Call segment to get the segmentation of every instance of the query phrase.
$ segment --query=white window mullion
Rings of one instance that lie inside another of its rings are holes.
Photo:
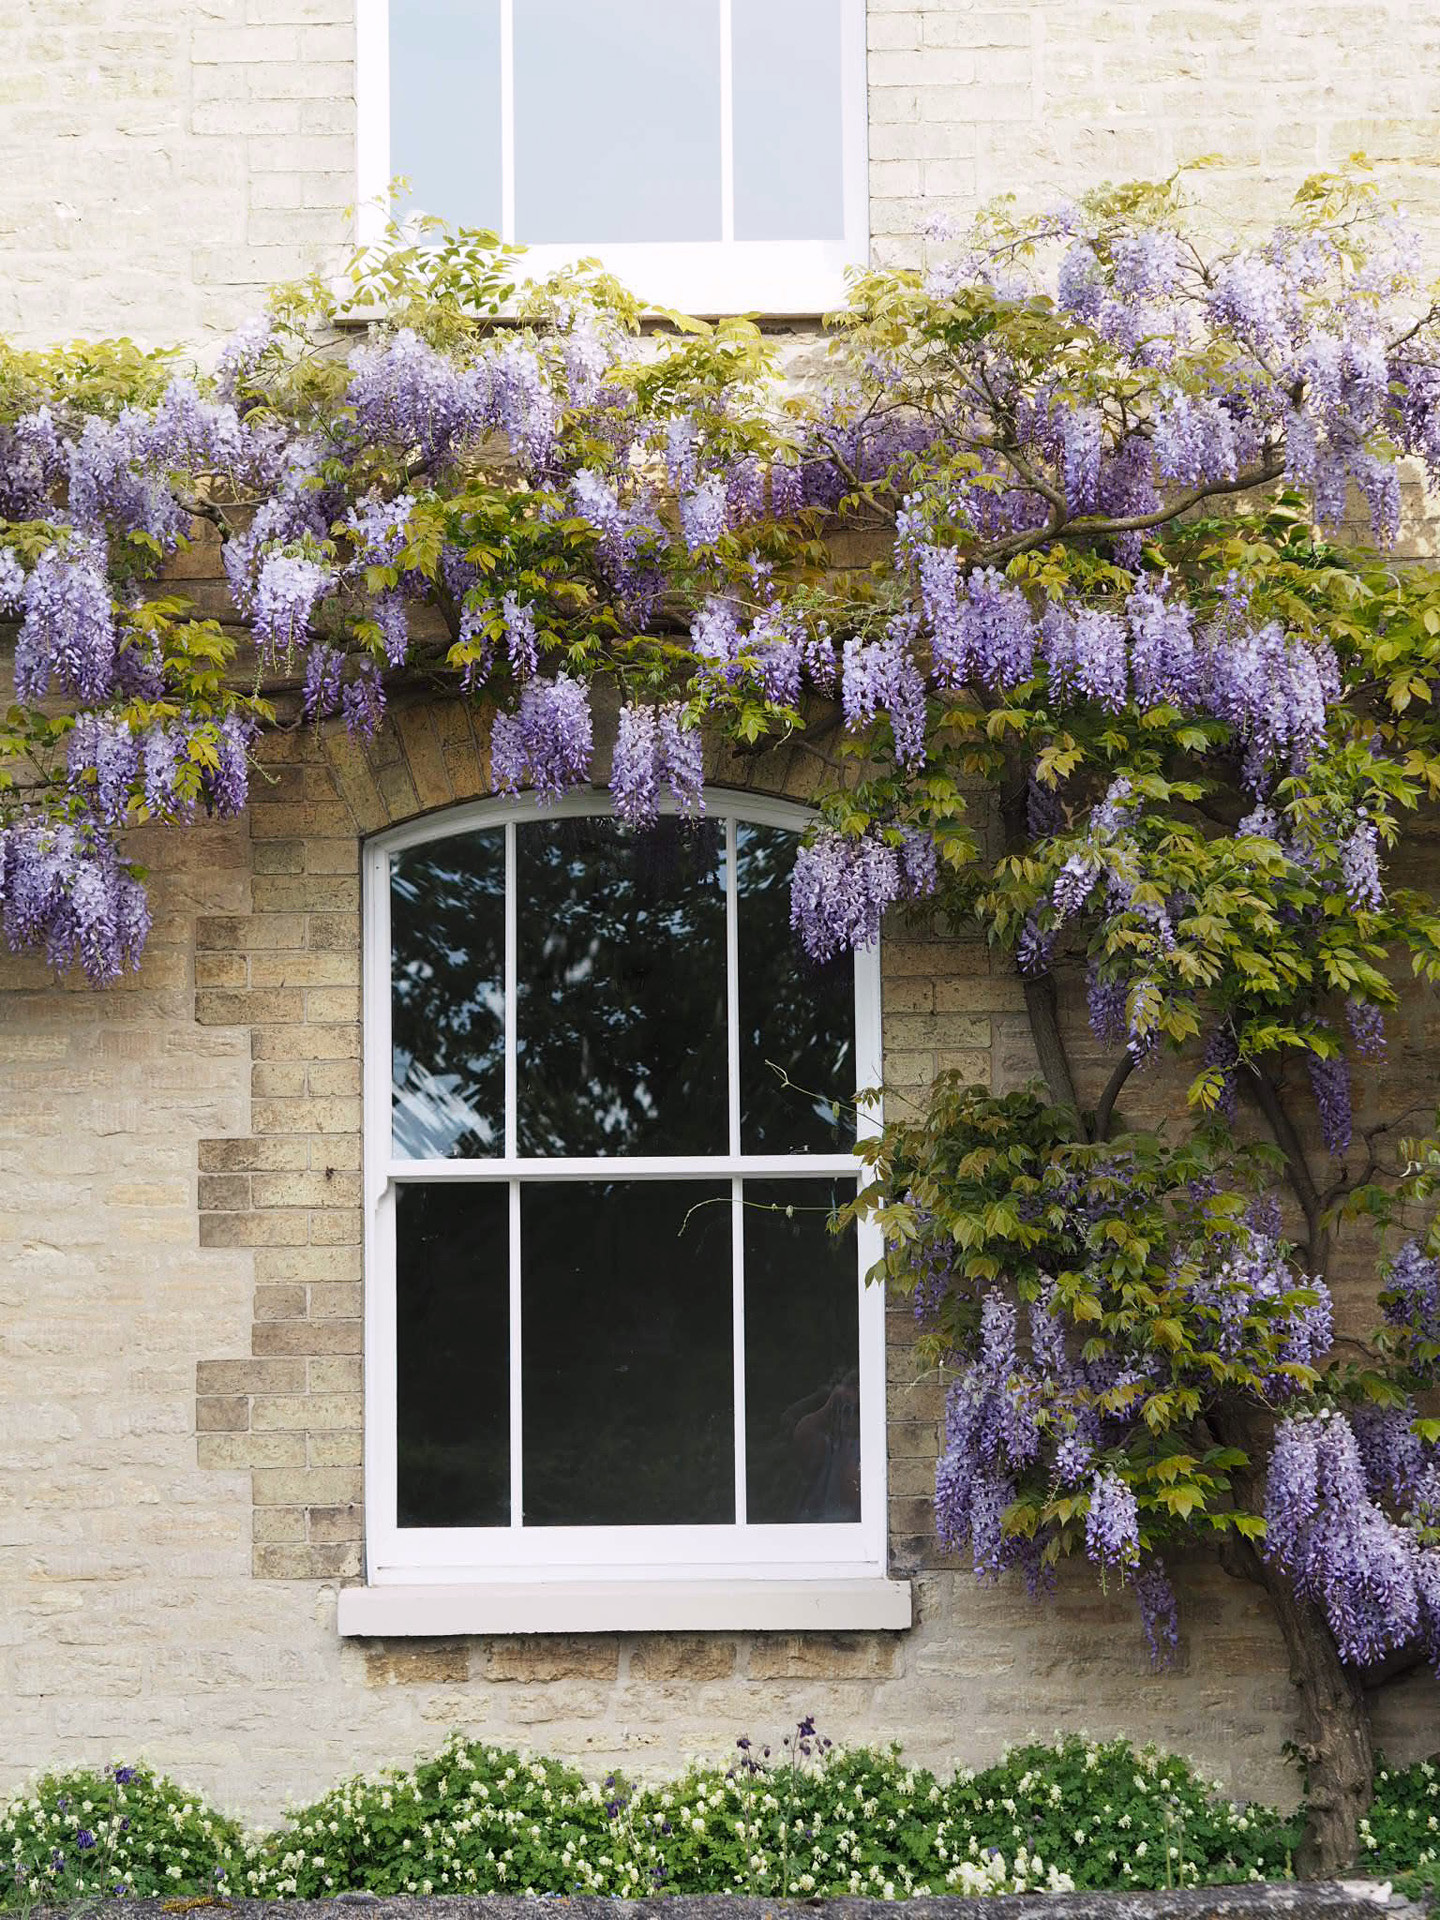
[[[516,240],[514,34],[514,0],[499,0],[500,28],[501,188],[501,238],[508,243]]]
[[[738,826],[732,815],[725,824],[727,1052],[729,1152],[733,1158],[741,1153],[739,955],[738,928],[738,885],[737,872]]]
[[[504,933],[504,1088],[503,1151],[506,1162],[513,1162],[518,1153],[517,1015],[518,911],[516,896],[516,872],[517,868],[516,823],[509,819],[505,824],[505,910]]]
[[[732,0],[719,0],[719,54],[720,172],[722,241],[727,244],[734,242],[734,137]]]
[[[523,1504],[522,1305],[521,1184],[513,1178],[509,1183],[509,1421],[511,1530],[523,1527]]]
[[[732,1312],[734,1359],[735,1522],[740,1528],[747,1525],[745,1356],[743,1203],[743,1181],[737,1176],[732,1183]]]

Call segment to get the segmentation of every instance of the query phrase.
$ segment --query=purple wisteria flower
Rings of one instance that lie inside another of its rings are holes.
[[[883,712],[891,722],[897,760],[904,766],[917,767],[925,763],[925,683],[911,651],[914,633],[914,616],[900,616],[890,622],[884,637],[877,641],[854,636],[844,644],[842,671],[842,700],[847,728],[855,732]]]
[[[1055,700],[1089,698],[1112,711],[1119,711],[1127,700],[1128,664],[1125,626],[1118,616],[1090,607],[1076,612],[1055,603],[1047,608],[1041,622],[1041,646]]]
[[[849,949],[871,947],[878,941],[884,912],[899,899],[922,897],[934,889],[936,864],[916,842],[917,836],[906,833],[899,848],[874,829],[859,837],[847,836],[828,826],[820,828],[811,844],[798,850],[792,876],[790,921],[808,956],[820,964]]]
[[[1363,814],[1340,846],[1340,860],[1343,885],[1350,904],[1358,910],[1378,911],[1385,903],[1378,848],[1378,831],[1374,822]]]
[[[532,679],[524,684],[516,714],[497,714],[492,727],[492,769],[496,792],[516,793],[529,784],[542,802],[552,801],[588,781],[593,747],[593,727],[588,689],[583,682],[561,673],[554,680]]]
[[[353,678],[346,680],[340,690],[340,705],[347,733],[351,739],[372,740],[382,721],[386,708],[386,697],[380,672],[365,663]]]
[[[1354,1428],[1342,1414],[1328,1410],[1317,1417],[1282,1421],[1277,1430],[1267,1478],[1264,1555],[1292,1577],[1298,1592],[1322,1608],[1343,1659],[1360,1664],[1372,1662],[1419,1634],[1440,1661],[1440,1616],[1434,1612],[1434,1567],[1440,1563],[1440,1549],[1421,1547],[1413,1533],[1390,1518],[1374,1500]]]
[[[1136,1496],[1127,1483],[1111,1470],[1105,1469],[1096,1473],[1092,1480],[1085,1529],[1086,1553],[1091,1560],[1103,1567],[1135,1566],[1140,1556],[1139,1520]]]
[[[8,547],[0,547],[0,615],[13,615],[21,609],[24,598],[26,575],[14,553]]]
[[[1305,1057],[1326,1148],[1333,1155],[1343,1154],[1350,1145],[1352,1134],[1351,1072],[1342,1053],[1326,1057],[1310,1050]]]
[[[336,579],[326,566],[311,557],[283,552],[272,552],[262,560],[254,596],[253,627],[257,648],[274,660],[308,641],[314,610],[322,598],[335,589]]]
[[[495,417],[489,381],[477,370],[462,370],[408,329],[400,329],[390,340],[360,347],[350,358],[351,379],[345,399],[354,412],[356,433],[366,441],[390,443],[414,454],[420,466],[436,466],[450,461],[463,444],[483,430]]]
[[[1146,709],[1163,704],[1184,705],[1194,703],[1198,692],[1192,610],[1183,602],[1168,597],[1163,581],[1159,587],[1138,586],[1126,602],[1126,616],[1130,634],[1130,663],[1136,701]]]
[[[138,738],[126,722],[88,711],[78,715],[67,744],[67,767],[69,782],[106,824],[122,824],[129,807],[132,789],[140,773],[140,751]]]
[[[1124,1045],[1128,1036],[1126,1008],[1127,1002],[1127,985],[1124,979],[1107,976],[1093,960],[1087,968],[1087,1007],[1090,1027],[1097,1041],[1103,1046],[1116,1047]]]
[[[719,540],[725,530],[727,517],[727,490],[723,476],[711,475],[698,484],[692,491],[682,496],[679,507],[682,533],[687,549],[692,553]]]
[[[115,677],[117,633],[102,551],[91,542],[76,540],[64,547],[45,548],[26,579],[23,598],[24,614],[17,639],[14,668],[16,694],[21,701],[43,698],[53,676],[65,690],[86,701],[100,701],[111,691]]]
[[[1179,1623],[1176,1599],[1164,1565],[1158,1558],[1151,1556],[1143,1560],[1131,1583],[1140,1611],[1143,1630],[1153,1666],[1166,1666],[1173,1661],[1179,1645]]]
[[[270,315],[261,313],[246,320],[230,335],[220,353],[216,366],[216,391],[221,400],[235,403],[239,387],[252,376],[274,338],[274,326]]]
[[[654,825],[659,815],[659,790],[661,782],[667,783],[680,813],[693,816],[703,811],[703,748],[698,728],[684,726],[684,709],[677,704],[663,706],[626,706],[620,711],[610,786],[616,814],[629,826],[643,829]]]
[[[958,557],[953,549],[922,545],[918,553],[921,602],[930,631],[935,683],[941,687],[957,688],[974,679],[994,689],[1009,689],[1030,678],[1033,667],[1036,633],[1034,616],[1023,592],[1005,581],[995,568],[980,569],[966,580],[963,591],[958,587]]]
[[[43,944],[50,964],[59,973],[78,961],[93,986],[110,985],[125,969],[138,967],[151,919],[143,888],[119,859],[107,831],[97,823],[83,827],[24,820],[0,831],[0,915],[9,944],[17,950]]]

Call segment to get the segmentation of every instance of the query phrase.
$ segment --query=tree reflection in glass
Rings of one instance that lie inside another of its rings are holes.
[[[854,1522],[860,1519],[859,1326],[854,1229],[838,1236],[828,1230],[829,1213],[853,1197],[854,1183],[789,1179],[744,1182],[746,1445],[747,1514],[751,1524]]]
[[[522,1188],[521,1241],[526,1290],[522,1318],[522,1382],[524,1524],[545,1526],[712,1524],[735,1520],[731,1217],[729,1182],[559,1182]]]
[[[736,871],[739,925],[741,1151],[748,1152],[848,1151],[854,1144],[854,962],[849,953],[822,968],[806,961],[790,926],[790,879],[801,835],[789,829],[738,823]],[[782,1068],[792,1085],[787,1086],[775,1068]],[[830,1103],[840,1102],[838,1118]]]
[[[649,833],[631,833],[606,816],[521,822],[517,829],[517,1020],[518,1150],[521,1155],[708,1154],[728,1151],[724,832],[709,822],[697,827],[666,817]]]
[[[448,837],[392,856],[391,868],[392,1088],[393,1152],[399,1158],[474,1158],[503,1151],[505,846],[503,827]]]
[[[473,1527],[506,1525],[510,1517],[509,1412],[509,1260],[508,1191],[504,1184],[449,1183],[399,1186],[396,1202],[397,1523],[403,1527]]]

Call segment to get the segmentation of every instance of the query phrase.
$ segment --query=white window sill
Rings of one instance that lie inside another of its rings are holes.
[[[876,1575],[851,1579],[769,1580],[614,1581],[356,1586],[342,1589],[338,1596],[338,1631],[342,1637],[450,1636],[574,1632],[709,1631],[823,1631],[904,1630],[913,1623],[909,1582]]]

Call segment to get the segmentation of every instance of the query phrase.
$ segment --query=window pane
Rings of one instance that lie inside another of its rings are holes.
[[[517,238],[531,244],[718,240],[721,236],[719,118],[719,6],[712,0],[514,0],[514,65]]]
[[[720,1524],[734,1521],[733,1334],[730,1183],[646,1181],[623,1183],[547,1183],[522,1190],[524,1515],[525,1525]]]
[[[479,1157],[503,1151],[505,834],[499,829],[457,836],[394,856],[391,864],[392,1096],[393,1151],[397,1157]]]
[[[508,1186],[501,1184],[401,1185],[396,1196],[397,1290],[398,1524],[403,1527],[494,1527],[509,1523],[509,1379]]]
[[[390,76],[391,176],[408,176],[417,208],[458,225],[499,229],[501,223],[500,0],[390,0],[389,67]]]
[[[606,816],[523,823],[517,827],[518,960],[517,1021],[519,1151],[525,1155],[672,1154],[726,1152],[728,1143],[726,1021],[724,834],[709,823],[694,829],[670,818],[648,833],[628,833]]]
[[[732,0],[733,56],[735,237],[739,240],[835,239],[843,238],[840,0]]]
[[[841,1237],[828,1231],[828,1212],[853,1197],[853,1184],[790,1180],[744,1183],[746,1446],[747,1516],[751,1523],[854,1522],[860,1519],[859,1342],[856,1247],[853,1227]]]
[[[819,969],[805,958],[789,923],[790,879],[800,835],[790,830],[742,824],[737,827],[737,891],[739,906],[739,962],[741,1149],[745,1152],[847,1151],[854,1143],[854,962],[848,954]],[[834,1101],[841,1103],[838,1119],[831,1108]],[[787,1086],[776,1069],[781,1069],[793,1085]]]

